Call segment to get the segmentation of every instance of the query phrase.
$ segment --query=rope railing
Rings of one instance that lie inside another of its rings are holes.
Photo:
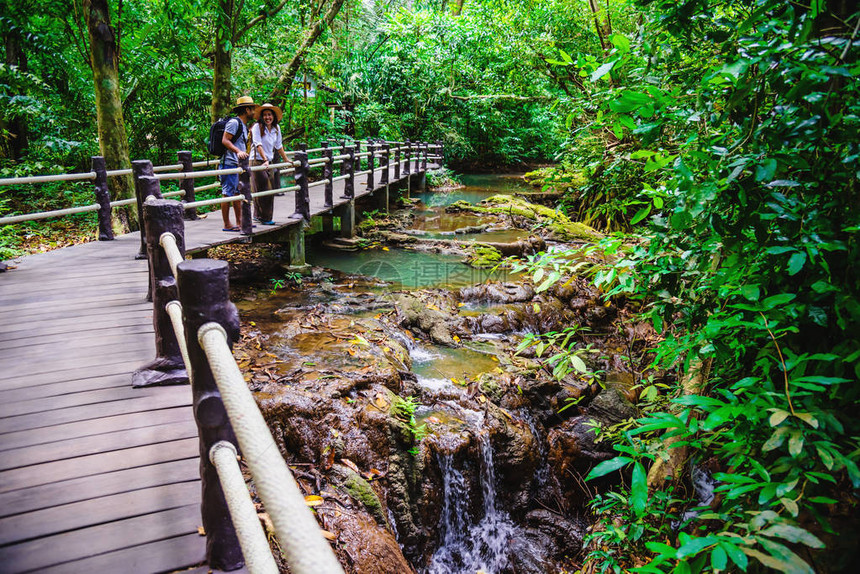
[[[180,373],[192,386],[193,409],[201,445],[202,522],[207,536],[207,562],[212,569],[233,570],[245,564],[251,573],[277,574],[278,569],[237,461],[239,451],[250,471],[256,490],[271,520],[283,555],[292,573],[299,574],[344,574],[280,451],[230,350],[239,333],[238,311],[229,300],[229,270],[227,262],[204,259],[185,260],[183,206],[178,201],[159,199],[159,179],[143,175],[147,195],[144,210],[155,328],[156,359],[133,374],[133,385],[159,384]]]

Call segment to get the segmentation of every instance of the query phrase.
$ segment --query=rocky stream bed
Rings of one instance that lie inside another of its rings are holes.
[[[535,209],[523,212],[524,201],[495,198],[473,207],[465,201],[487,199],[487,193],[457,201],[457,197],[427,195],[388,216],[375,215],[361,227],[362,239],[346,251],[317,247],[308,256],[314,267],[310,277],[283,276],[272,257],[233,264],[234,293],[243,319],[243,336],[234,351],[274,435],[348,573],[393,573],[531,574],[575,571],[590,522],[585,504],[614,477],[586,483],[583,478],[594,465],[615,455],[600,431],[636,416],[635,402],[645,363],[644,353],[656,336],[649,326],[631,321],[632,309],[607,302],[584,278],[568,277],[539,294],[530,280],[502,269],[486,269],[503,258],[568,247],[583,240],[588,231]],[[527,335],[569,330],[590,373],[574,371],[559,379],[534,346],[517,349]],[[268,287],[261,287],[260,277],[270,272]],[[467,260],[485,267],[480,270],[461,261]]]

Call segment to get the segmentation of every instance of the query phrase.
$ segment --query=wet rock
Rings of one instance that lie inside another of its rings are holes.
[[[601,419],[609,422],[615,424],[637,416],[637,409],[622,393],[619,389],[612,387],[607,387],[597,394],[588,405],[588,412]]]
[[[354,501],[362,505],[365,509],[376,521],[380,525],[390,530],[391,528],[387,518],[386,511],[378,495],[369,482],[352,469],[342,465],[334,465],[332,469],[332,474],[337,484],[347,492]]]
[[[543,509],[530,511],[526,516],[522,536],[512,541],[513,549],[511,553],[512,569],[515,574],[541,574],[563,570],[563,562],[581,551],[585,529],[584,521],[565,517],[560,514]]]
[[[456,315],[455,311],[443,309],[431,302],[426,301],[413,294],[397,294],[396,299],[400,326],[416,329],[427,334],[434,343],[450,346],[455,346],[453,336],[458,331],[462,332],[463,319]]]
[[[559,482],[561,496],[569,508],[581,507],[592,497],[582,486],[585,475],[597,464],[616,455],[609,441],[598,442],[595,426],[596,420],[593,416],[584,415],[571,418],[549,431],[547,439],[549,447],[548,458],[552,472]]]
[[[462,301],[482,303],[496,303],[500,304],[522,302],[530,301],[535,295],[533,287],[529,284],[517,283],[502,283],[494,282],[492,283],[479,285],[472,287],[467,287],[459,289],[459,296]]]
[[[523,512],[530,504],[530,492],[531,478],[535,473],[539,464],[537,440],[528,425],[520,420],[515,420],[509,412],[491,405],[487,411],[487,421],[490,431],[496,472],[501,488],[497,491],[507,507],[514,512]]]
[[[347,574],[406,574],[415,572],[402,553],[393,533],[376,523],[374,519],[366,513],[347,508],[341,509],[332,508],[319,511],[327,530],[335,535],[337,543],[333,546]]]

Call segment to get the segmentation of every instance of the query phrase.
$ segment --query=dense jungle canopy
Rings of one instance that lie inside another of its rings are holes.
[[[87,171],[92,155],[106,155],[109,170],[141,157],[168,164],[182,148],[204,158],[209,125],[241,95],[283,106],[285,145],[348,137],[444,141],[450,168],[498,169],[544,166],[538,180],[559,195],[558,210],[603,232],[603,239],[585,248],[589,266],[558,253],[533,257],[524,264],[540,290],[582,271],[609,297],[632,301],[663,338],[652,354],[653,367],[679,374],[675,383],[644,381],[640,407],[646,415],[609,432],[619,456],[594,468],[593,477],[620,471],[620,485],[591,502],[602,525],[593,531],[584,561],[594,571],[679,572],[730,571],[849,572],[857,558],[860,439],[860,188],[858,182],[860,159],[860,11],[848,0],[429,0],[199,1],[105,0],[1,0],[3,59],[0,65],[0,176]],[[0,209],[5,215],[89,203],[90,189],[82,185],[0,188]],[[0,258],[10,258],[72,231],[37,223],[0,228]],[[717,496],[707,509],[684,515],[693,502],[687,475],[692,461],[713,470]],[[576,352],[571,343],[551,340],[559,354]],[[88,230],[93,221],[82,216],[73,225]]]

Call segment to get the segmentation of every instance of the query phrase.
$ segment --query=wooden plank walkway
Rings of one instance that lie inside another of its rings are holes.
[[[170,572],[192,568],[191,572],[204,572],[205,539],[196,532],[200,522],[199,446],[192,413],[190,386],[131,389],[131,373],[155,356],[151,304],[146,302],[147,262],[133,259],[139,248],[139,233],[131,233],[110,242],[93,242],[22,258],[16,268],[0,275],[0,572],[125,573]],[[186,246],[189,253],[224,243],[248,241],[248,237],[221,231],[221,214],[213,211],[207,218],[186,223]],[[293,192],[275,198],[275,226],[255,226],[254,234],[263,236],[299,222],[288,218],[294,211]],[[323,205],[323,187],[311,188],[311,213],[315,215],[329,211]],[[342,204],[343,181],[335,182],[335,205]],[[366,185],[356,183],[356,197],[367,195]]]

